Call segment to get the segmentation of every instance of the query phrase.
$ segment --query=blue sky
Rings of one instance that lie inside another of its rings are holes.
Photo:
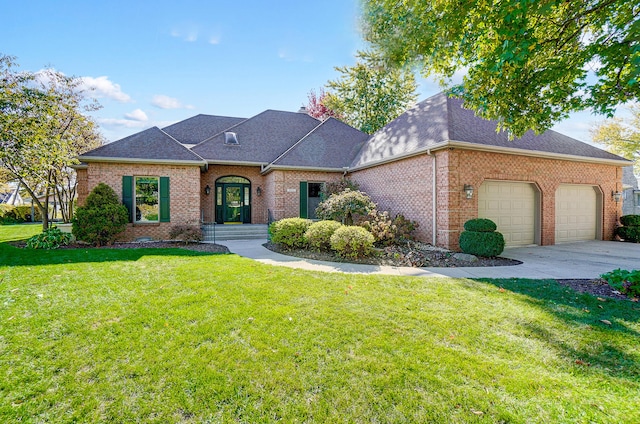
[[[328,80],[339,77],[334,67],[354,64],[354,52],[365,47],[359,32],[359,4],[358,0],[292,1],[288,0],[182,1],[23,1],[1,0],[0,5],[6,18],[0,27],[1,53],[16,56],[21,69],[35,71],[49,66],[68,75],[83,77],[87,86],[95,87],[94,93],[104,108],[94,114],[107,140],[112,141],[155,125],[162,127],[200,113],[242,117],[250,117],[266,109],[297,111],[306,102],[309,90],[321,88]],[[556,130],[585,141],[590,141],[588,129],[595,122],[602,119],[585,112],[557,125]],[[420,80],[420,100],[441,91],[436,83]]]

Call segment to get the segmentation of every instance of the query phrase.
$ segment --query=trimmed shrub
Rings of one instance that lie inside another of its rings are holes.
[[[360,191],[355,191],[348,188],[337,194],[333,194],[326,200],[321,202],[316,209],[316,214],[320,219],[327,220],[335,220],[347,225],[353,225],[355,217],[368,215],[370,211],[376,209],[376,205],[367,194]]]
[[[636,243],[640,242],[640,226],[624,226],[622,227],[617,227],[615,230],[615,234],[621,238],[628,242]]]
[[[373,252],[373,247],[375,239],[373,235],[363,227],[355,226],[342,226],[336,230],[330,239],[331,248],[340,256],[346,258],[351,258],[355,259],[368,256]]]
[[[305,233],[311,224],[311,221],[303,218],[286,218],[272,223],[269,227],[272,242],[290,248],[302,248],[306,246]]]
[[[608,273],[602,274],[601,278],[605,280],[611,287],[629,296],[640,297],[640,270],[632,270],[634,271],[623,270],[618,268]]]
[[[476,219],[472,219],[465,222],[464,227],[465,231],[484,232],[493,232],[497,230],[497,225],[493,221],[489,219],[478,218]]]
[[[51,227],[39,234],[32,237],[27,240],[26,247],[33,249],[56,249],[61,246],[70,244],[71,238],[71,234],[62,232],[58,227]]]
[[[620,217],[620,221],[623,226],[640,226],[640,215],[625,215]]]
[[[465,253],[486,257],[495,257],[504,251],[504,239],[502,234],[498,232],[487,232],[465,231],[460,234],[459,243],[461,250]]]
[[[460,248],[464,253],[471,254],[478,256],[489,257],[494,257],[503,252],[505,244],[503,234],[494,231],[497,227],[495,223],[488,219],[474,219],[467,221],[464,225],[465,230],[460,234],[459,241]]]
[[[191,243],[195,243],[199,242],[203,240],[201,229],[197,226],[181,225],[177,225],[172,227],[168,236],[172,239],[182,241],[186,244]]]
[[[113,189],[104,183],[99,183],[88,196],[85,205],[76,209],[73,225],[72,232],[76,238],[97,246],[112,244],[116,239],[118,235],[124,231],[129,220],[129,214],[127,209],[124,205],[120,204],[117,196]]]
[[[390,217],[389,212],[381,212],[374,210],[368,214],[368,219],[358,224],[371,232],[376,241],[376,245],[387,246],[400,243],[409,240],[414,240],[413,233],[419,224],[417,222],[406,219],[403,215],[399,214],[392,219]]]
[[[343,225],[338,222],[331,220],[323,220],[311,224],[305,233],[304,236],[309,246],[314,249],[322,251],[328,251],[331,247],[330,240],[335,231]]]

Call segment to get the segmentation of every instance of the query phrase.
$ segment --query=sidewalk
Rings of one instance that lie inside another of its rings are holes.
[[[231,252],[266,264],[317,271],[412,276],[444,276],[460,278],[519,278],[542,279],[587,279],[598,278],[601,274],[617,268],[628,269],[640,269],[640,244],[600,241],[592,241],[549,246],[537,246],[506,249],[501,256],[522,261],[520,265],[500,267],[421,268],[385,266],[327,262],[292,257],[273,252],[263,247],[264,240],[229,240],[218,243],[227,246]]]

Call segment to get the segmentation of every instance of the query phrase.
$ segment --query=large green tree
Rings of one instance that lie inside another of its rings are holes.
[[[609,151],[634,161],[635,174],[640,175],[640,105],[636,105],[630,108],[631,115],[628,119],[616,118],[610,119],[598,124],[592,129],[591,133],[593,141],[604,145]]]
[[[509,129],[513,135],[521,135],[530,129],[540,133],[572,112],[589,108],[610,117],[620,103],[640,98],[640,5],[637,0],[582,0],[578,1],[556,0],[441,0],[435,1],[413,0],[364,0],[364,37],[381,51],[388,62],[397,65],[417,65],[426,76],[438,76],[443,86],[451,87],[452,93],[463,98],[466,106],[485,118],[499,120],[501,129]],[[462,84],[453,86],[450,78],[457,72],[466,72]]]
[[[81,81],[52,70],[47,70],[37,74],[17,71],[14,57],[0,55],[0,166],[9,171],[12,178],[20,183],[33,199],[43,218],[43,229],[48,228],[48,203],[50,195],[55,194],[72,164],[77,163],[75,156],[85,149],[96,145],[96,141],[100,139],[92,122],[84,113],[95,109],[99,106],[94,102],[86,98],[81,88]],[[44,193],[43,202],[38,198]]]
[[[416,90],[417,86],[413,72],[404,68],[394,67],[390,68],[386,66],[375,53],[369,51],[356,53],[357,61],[355,65],[335,68],[342,74],[338,79],[328,82],[327,86],[329,90],[322,100],[323,104],[342,120],[352,126],[370,134],[381,128],[401,114],[417,100]]]

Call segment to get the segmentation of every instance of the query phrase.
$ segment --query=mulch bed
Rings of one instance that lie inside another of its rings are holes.
[[[612,288],[607,282],[601,279],[557,279],[556,281],[560,284],[571,288],[580,293],[587,293],[597,297],[605,297],[617,299],[628,299],[630,298]],[[637,299],[633,299],[631,300],[637,301]]]
[[[474,262],[459,260],[454,257],[455,252],[419,242],[408,242],[402,245],[391,246],[376,250],[376,254],[369,257],[353,260],[346,260],[328,252],[318,252],[305,249],[285,249],[278,245],[268,242],[262,246],[272,251],[292,256],[323,261],[338,262],[346,262],[376,265],[419,267],[476,267],[509,266],[521,264],[522,262],[515,260],[501,257],[487,258],[480,257]]]

